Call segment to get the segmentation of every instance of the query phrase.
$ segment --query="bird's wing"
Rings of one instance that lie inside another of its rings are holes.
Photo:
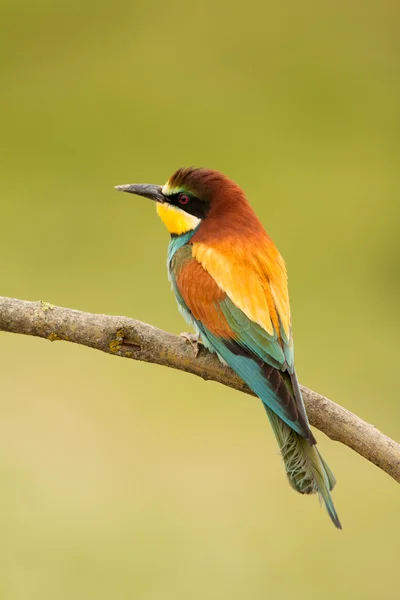
[[[185,310],[189,312],[206,341],[235,371],[261,399],[270,408],[295,430],[313,444],[314,439],[309,427],[302,400],[298,398],[291,379],[291,375],[287,370],[288,366],[284,344],[274,328],[269,332],[261,325],[250,318],[232,299],[230,295],[217,283],[215,279],[192,254],[192,248],[189,244],[178,250],[170,264],[171,279],[178,301]],[[248,287],[244,291],[249,298],[253,298],[251,291]],[[248,281],[248,273],[242,281],[243,287]]]
[[[193,256],[212,277],[220,289],[224,290],[234,307],[240,310],[253,323],[259,326],[264,333],[269,335],[270,339],[277,341],[276,346],[281,346],[284,352],[286,365],[289,371],[293,371],[294,361],[290,308],[288,292],[286,268],[282,258],[272,241],[265,235],[264,239],[255,245],[250,239],[245,239],[239,244],[234,241],[214,248],[201,243],[194,243],[192,251]],[[281,368],[286,368],[282,362]]]

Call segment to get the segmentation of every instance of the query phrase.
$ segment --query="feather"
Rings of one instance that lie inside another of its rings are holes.
[[[302,403],[298,404],[295,396],[287,384],[280,369],[286,370],[286,362],[281,343],[275,331],[271,336],[257,324],[252,322],[245,314],[234,305],[227,294],[217,284],[212,277],[190,254],[190,246],[183,246],[175,254],[170,266],[171,280],[178,300],[190,314],[202,335],[224,361],[232,367],[236,372],[261,399],[264,403],[277,413],[283,420],[311,443],[315,443]]]
[[[315,446],[316,441],[311,431],[295,370],[289,299],[285,264],[274,244],[267,235],[240,188],[218,172],[190,168],[177,171],[163,188],[164,193],[175,193],[183,189],[204,200],[210,208],[206,218],[182,235],[171,239],[168,257],[168,264],[171,283],[181,310],[198,331],[205,346],[215,353],[239,375],[262,401],[279,445],[290,486],[301,494],[318,494],[322,499],[335,526],[341,528],[330,494],[336,482],[333,474]]]

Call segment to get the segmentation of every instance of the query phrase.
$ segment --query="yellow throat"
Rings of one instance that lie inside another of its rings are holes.
[[[167,203],[162,204],[157,202],[157,212],[163,222],[171,234],[180,235],[192,230],[196,228],[201,220],[193,215],[189,214],[178,208]]]

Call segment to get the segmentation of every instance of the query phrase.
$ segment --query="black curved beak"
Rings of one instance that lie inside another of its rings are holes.
[[[161,203],[165,202],[165,198],[162,192],[162,187],[157,185],[147,184],[129,184],[125,185],[114,186],[119,191],[127,192],[131,193],[148,198],[157,202]]]

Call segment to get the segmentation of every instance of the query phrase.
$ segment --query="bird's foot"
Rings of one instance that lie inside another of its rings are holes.
[[[180,333],[180,337],[184,338],[191,345],[193,349],[195,358],[198,356],[200,350],[200,346],[204,346],[200,338],[199,334],[195,334],[186,332]]]

